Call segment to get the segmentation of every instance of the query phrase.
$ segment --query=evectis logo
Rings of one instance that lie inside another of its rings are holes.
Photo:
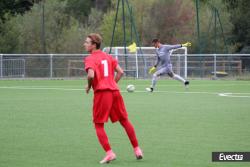
[[[237,162],[246,161],[250,161],[250,152],[213,152],[212,155],[212,161],[215,162]]]
[[[226,155],[224,153],[220,153],[219,158],[219,160],[223,161],[224,159],[226,161],[227,160],[229,161],[234,160],[232,161],[237,160],[243,160],[244,156],[245,155],[240,154]]]

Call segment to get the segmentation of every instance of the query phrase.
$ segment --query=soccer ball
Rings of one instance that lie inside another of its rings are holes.
[[[126,88],[128,92],[134,92],[135,90],[135,86],[131,84],[127,85],[127,88]]]

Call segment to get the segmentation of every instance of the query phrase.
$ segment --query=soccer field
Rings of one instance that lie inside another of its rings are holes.
[[[122,80],[119,84],[126,104],[129,117],[135,128],[140,145],[144,152],[144,158],[140,161],[135,160],[132,148],[126,134],[118,123],[112,125],[109,121],[106,128],[113,151],[117,154],[117,160],[112,162],[110,166],[132,167],[136,166],[147,167],[208,167],[219,166],[250,167],[250,162],[235,162],[231,163],[225,162],[212,162],[212,152],[219,151],[239,151],[250,151],[250,81],[191,80],[188,91],[178,82],[173,80],[160,80],[157,85],[157,90],[153,93],[145,92],[145,88],[150,85],[150,80]],[[92,122],[92,102],[93,94],[86,95],[83,89],[87,80],[0,80],[0,167],[89,167],[100,166],[99,161],[104,157],[104,152],[98,142]],[[137,87],[135,93],[126,93],[127,84],[133,84]]]

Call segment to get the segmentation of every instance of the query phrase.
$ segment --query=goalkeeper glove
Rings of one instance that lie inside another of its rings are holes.
[[[151,74],[155,72],[156,71],[156,67],[154,66],[149,69],[149,74]]]
[[[181,45],[184,47],[190,47],[191,45],[191,43],[189,42],[187,42]]]

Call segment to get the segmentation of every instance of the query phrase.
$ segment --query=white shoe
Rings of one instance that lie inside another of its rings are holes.
[[[111,150],[107,152],[105,157],[100,161],[100,164],[108,163],[116,159],[116,157],[115,153]]]
[[[188,90],[189,86],[189,81],[185,81],[184,84],[186,90]]]
[[[137,160],[139,160],[143,158],[143,153],[141,149],[139,148],[141,147],[136,147],[135,149],[134,147],[134,152]]]
[[[146,88],[146,91],[149,92],[153,92],[153,88]]]

